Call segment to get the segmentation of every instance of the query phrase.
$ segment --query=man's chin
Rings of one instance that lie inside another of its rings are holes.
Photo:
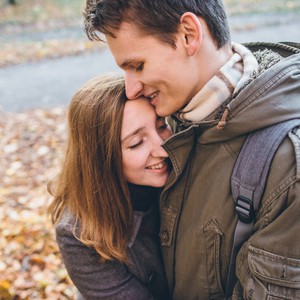
[[[160,108],[155,106],[155,111],[158,116],[163,117],[167,117],[171,114],[165,112],[164,110],[160,109]]]

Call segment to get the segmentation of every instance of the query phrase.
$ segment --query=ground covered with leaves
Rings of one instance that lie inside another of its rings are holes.
[[[55,239],[53,227],[46,212],[48,204],[51,198],[47,191],[47,183],[57,175],[62,159],[66,137],[66,112],[62,107],[44,110],[34,110],[21,113],[12,113],[0,112],[0,155],[1,159],[0,170],[0,203],[1,207],[0,214],[0,299],[4,300],[21,299],[73,299],[75,292],[62,263]]]

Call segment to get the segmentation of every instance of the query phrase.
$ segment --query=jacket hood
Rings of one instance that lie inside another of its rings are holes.
[[[264,72],[245,87],[227,106],[229,113],[227,118],[225,127],[221,130],[217,129],[218,120],[214,121],[205,121],[200,124],[204,131],[198,142],[205,144],[215,142],[222,142],[277,123],[291,119],[300,118],[300,54],[294,54],[282,60]]]

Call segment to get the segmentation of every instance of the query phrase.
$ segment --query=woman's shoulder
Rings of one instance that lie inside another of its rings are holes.
[[[67,209],[65,209],[62,214],[58,221],[55,225],[56,234],[58,234],[63,231],[64,232],[73,232],[74,230],[74,226],[78,227],[78,225],[76,223],[76,219],[74,215]]]

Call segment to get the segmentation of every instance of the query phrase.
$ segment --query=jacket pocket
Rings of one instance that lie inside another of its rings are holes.
[[[249,245],[248,260],[250,272],[264,284],[267,290],[268,296],[267,300],[278,299],[300,299],[300,260],[275,254],[250,246]]]
[[[225,293],[224,295],[224,290],[222,285],[221,276],[221,256],[220,252],[223,239],[223,234],[218,224],[216,219],[213,219],[207,223],[203,229],[205,238],[205,258],[208,286],[210,290],[210,299],[224,299]]]

